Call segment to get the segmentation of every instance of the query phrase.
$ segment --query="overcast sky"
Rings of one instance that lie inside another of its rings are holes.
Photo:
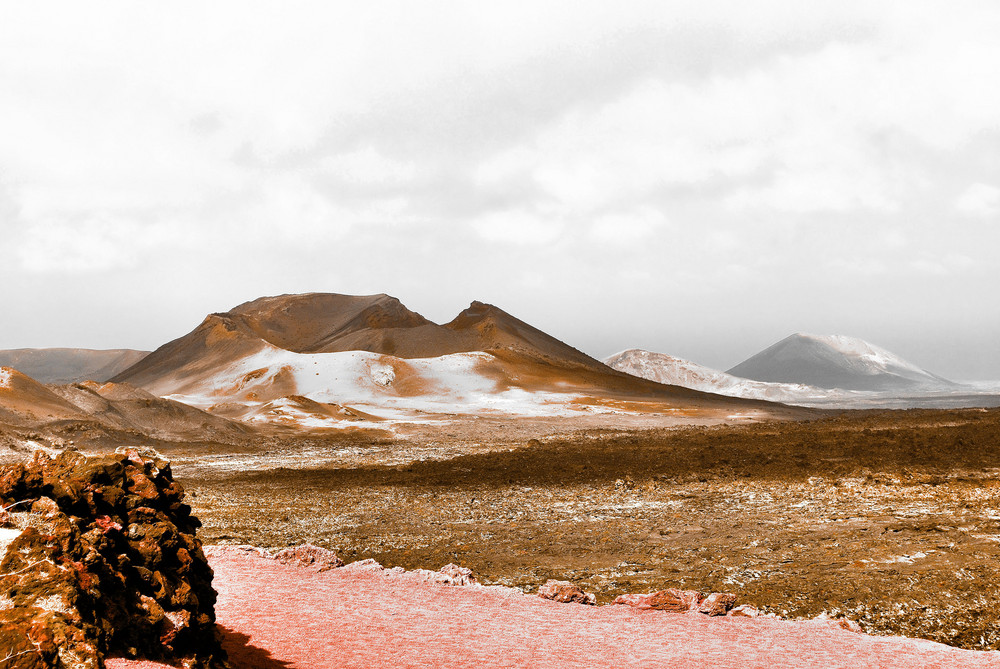
[[[448,321],[473,299],[488,301],[599,358],[628,347],[650,348],[725,369],[794,331],[861,336],[950,379],[1000,379],[1000,2],[982,2],[637,2],[241,2],[0,3],[0,348],[61,346],[153,348],[194,328],[205,315],[262,295],[296,292],[389,293],[434,321]]]

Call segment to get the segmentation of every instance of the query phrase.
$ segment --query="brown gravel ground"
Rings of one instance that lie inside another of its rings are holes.
[[[584,430],[525,440],[496,436],[473,441],[469,429],[438,437],[275,440],[248,452],[206,457],[189,450],[174,454],[175,472],[192,494],[189,500],[204,523],[204,541],[278,547],[309,541],[338,551],[346,561],[371,557],[388,566],[437,568],[452,561],[472,568],[482,582],[510,585],[532,592],[549,577],[575,581],[606,602],[618,594],[672,587],[733,591],[742,600],[791,618],[846,614],[869,632],[921,637],[973,649],[1000,649],[1000,410],[853,412],[814,421],[636,431]]]

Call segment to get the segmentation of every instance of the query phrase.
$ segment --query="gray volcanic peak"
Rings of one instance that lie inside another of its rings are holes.
[[[24,349],[0,350],[0,365],[14,368],[26,375],[42,383],[72,383],[88,380],[103,382],[107,380],[143,359],[150,352],[128,349],[97,350],[74,348],[30,348]]]
[[[883,391],[920,391],[929,389],[955,387],[954,383],[928,372],[890,352],[860,339],[838,335],[816,335],[797,333],[786,338],[728,370],[728,374],[758,381],[804,384],[828,389],[837,388],[852,390]]]

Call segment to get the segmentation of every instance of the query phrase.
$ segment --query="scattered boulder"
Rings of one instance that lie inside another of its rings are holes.
[[[736,604],[736,595],[731,593],[712,593],[701,602],[698,610],[702,613],[711,616],[722,616],[727,614]]]
[[[478,585],[478,582],[470,569],[453,564],[447,564],[438,571],[434,571],[422,569],[417,569],[407,573],[415,574],[422,579],[436,584],[450,586],[459,586]]]
[[[10,508],[5,522],[23,531],[11,542],[0,563],[0,647],[20,654],[8,660],[12,668],[104,669],[103,658],[108,652],[170,662],[189,668],[217,669],[227,667],[214,622],[215,593],[211,584],[213,575],[195,532],[200,523],[183,502],[183,489],[172,478],[169,463],[130,451],[110,456],[89,458],[69,451],[52,458],[40,452],[30,463],[0,468],[0,505]]]
[[[434,579],[436,583],[447,585],[461,586],[478,585],[478,582],[471,569],[454,564],[448,564],[441,568],[438,573],[441,575]]]
[[[596,596],[591,593],[587,593],[578,586],[570,582],[550,579],[545,582],[539,589],[538,596],[542,598],[564,603],[579,603],[589,605],[596,605]]]
[[[307,543],[302,545],[284,549],[274,554],[273,558],[284,564],[294,564],[300,566],[317,566],[320,572],[344,566],[344,562],[333,552],[327,549]]]
[[[731,609],[726,615],[734,617],[748,617],[755,618],[760,616],[760,611],[754,606],[750,604],[742,604]]]
[[[372,558],[368,558],[348,563],[343,569],[362,572],[381,573],[387,570],[382,565]],[[436,572],[427,572],[431,574]]]
[[[706,595],[698,591],[671,588],[647,594],[630,594],[620,595],[611,603],[631,606],[640,609],[647,609],[680,612],[698,612],[711,616],[719,616],[726,615],[736,604],[736,595],[729,593],[713,593]]]
[[[671,588],[648,594],[628,594],[617,597],[612,603],[629,605],[641,609],[650,609],[681,612],[696,611],[704,598],[703,594],[697,591]]]
[[[813,621],[831,627],[845,630],[857,633],[863,633],[861,626],[856,622],[846,618],[831,617],[828,613],[824,612],[817,616]]]
[[[834,621],[839,628],[856,633],[863,633],[863,630],[860,624],[855,621],[845,618],[841,618]]]

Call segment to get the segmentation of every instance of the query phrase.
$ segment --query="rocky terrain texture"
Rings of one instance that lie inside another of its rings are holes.
[[[184,493],[165,461],[143,457],[136,451],[91,459],[69,451],[53,459],[40,452],[31,462],[0,468],[0,537],[6,538],[0,554],[0,652],[7,654],[0,665],[8,669],[100,669],[108,652],[165,660],[185,667],[209,669],[227,667],[215,628],[213,577],[196,533],[199,523],[183,500]]]
[[[570,581],[607,604],[623,594],[669,589],[729,592],[767,612],[791,618],[847,616],[872,633],[921,637],[969,649],[1000,649],[1000,410],[923,411],[855,412],[811,422],[695,427],[643,431],[594,429],[532,437],[518,432],[440,429],[413,439],[345,439],[339,442],[273,443],[258,452],[172,456],[185,479],[205,540],[281,548],[306,541],[337,551],[344,560],[372,559],[409,568],[453,562],[473,569],[482,583],[512,585],[533,593],[549,579]]]

